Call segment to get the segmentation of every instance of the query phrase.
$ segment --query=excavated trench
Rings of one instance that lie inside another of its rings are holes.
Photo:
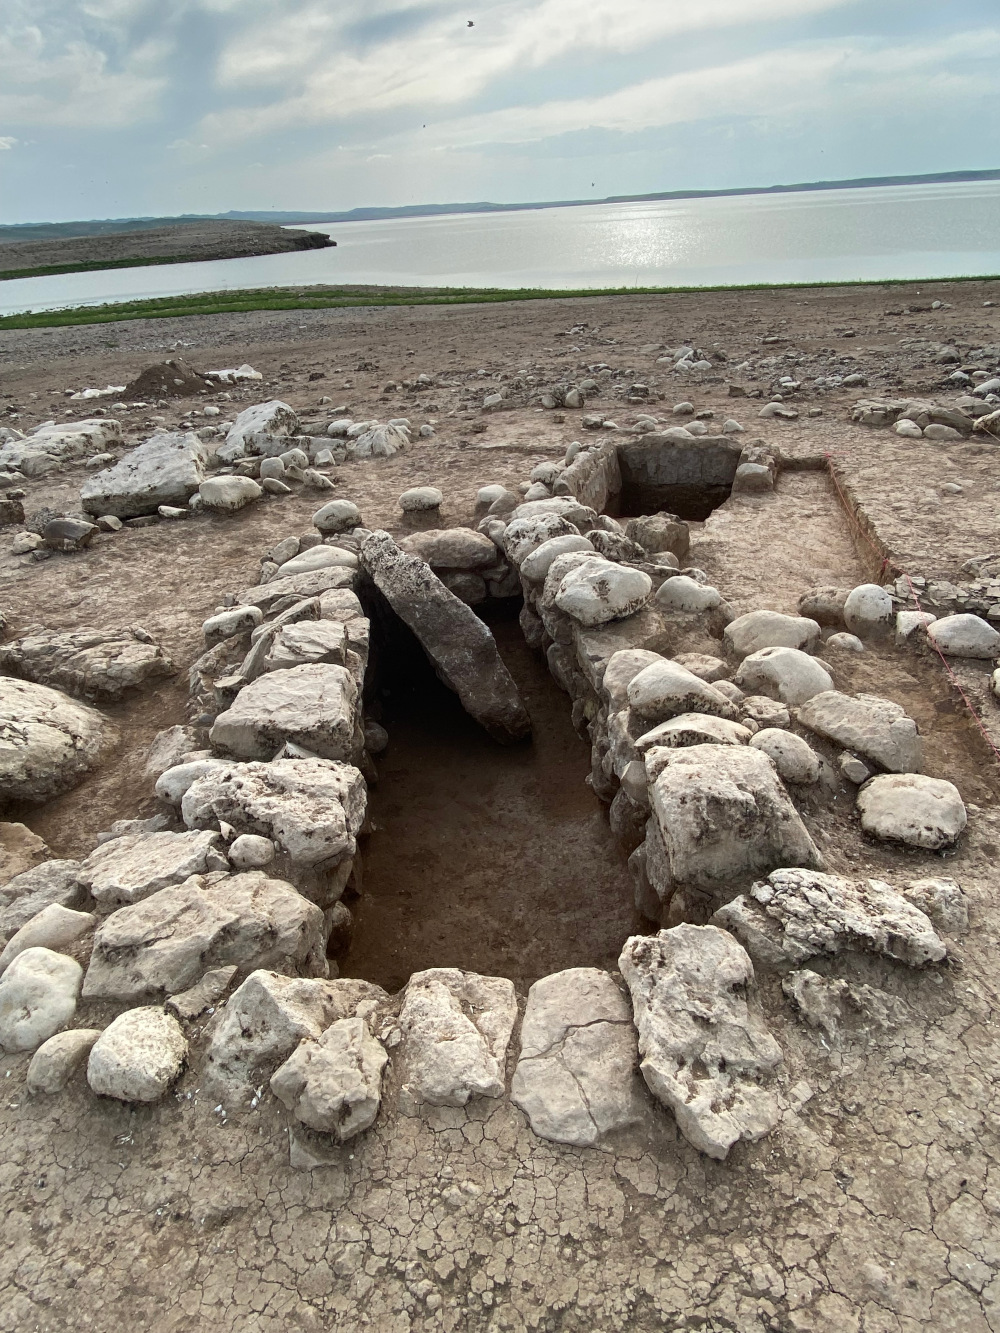
[[[378,763],[380,780],[370,796],[372,832],[364,849],[363,894],[349,905],[356,918],[352,941],[340,964],[343,975],[364,977],[395,991],[414,971],[433,966],[450,966],[508,977],[523,989],[542,975],[573,966],[615,967],[622,943],[643,924],[633,908],[633,892],[624,857],[608,826],[606,811],[585,782],[590,770],[590,747],[571,726],[569,701],[554,683],[542,659],[527,647],[517,623],[517,602],[494,603],[483,615],[522,694],[533,725],[532,740],[509,748],[498,745],[464,711],[456,696],[438,680],[415,639],[397,622],[390,640],[381,642],[375,699],[391,742]]]

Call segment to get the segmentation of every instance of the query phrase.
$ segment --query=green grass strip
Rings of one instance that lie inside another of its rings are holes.
[[[0,317],[0,329],[27,329],[99,324],[141,319],[157,319],[261,311],[337,309],[341,308],[476,304],[551,299],[590,299],[599,297],[747,292],[863,287],[888,288],[918,284],[1000,281],[1000,275],[966,275],[958,277],[935,279],[899,279],[741,284],[737,285],[563,289],[428,288],[365,286],[320,286],[220,291],[39,312],[27,312]]]

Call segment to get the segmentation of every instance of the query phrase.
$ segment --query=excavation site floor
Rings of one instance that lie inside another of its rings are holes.
[[[848,785],[795,793],[795,806],[832,874],[892,882],[948,877],[962,886],[971,929],[947,939],[947,960],[919,969],[862,951],[806,964],[879,1005],[845,1009],[836,1035],[803,1021],[773,971],[759,971],[761,1011],[780,1049],[780,1124],[758,1142],[737,1142],[722,1162],[697,1151],[652,1097],[638,1120],[589,1149],[542,1140],[507,1095],[415,1109],[394,1089],[371,1128],[342,1146],[303,1129],[269,1092],[225,1105],[201,1083],[210,1014],[189,1025],[190,1064],[171,1092],[149,1106],[94,1096],[81,1073],[57,1096],[28,1093],[26,1053],[0,1056],[0,1333],[69,1331],[439,1333],[1000,1333],[1000,1036],[998,1032],[1000,761],[939,659],[925,647],[820,648],[839,689],[897,701],[920,727],[927,774],[958,786],[970,821],[954,847],[941,851],[895,848],[863,834]],[[12,528],[0,535],[0,607],[9,629],[140,626],[165,649],[178,673],[105,706],[121,737],[95,770],[63,796],[2,811],[43,837],[52,857],[85,857],[114,820],[151,816],[159,807],[143,769],[153,736],[189,719],[188,669],[205,648],[201,625],[232,595],[256,585],[263,557],[284,537],[312,532],[312,515],[330,495],[355,502],[366,526],[401,538],[432,521],[401,513],[397,499],[409,486],[434,485],[445,495],[436,527],[476,527],[480,486],[516,487],[587,434],[584,414],[597,411],[627,432],[645,410],[665,419],[684,401],[716,428],[732,417],[783,460],[773,493],[735,496],[691,526],[690,563],[720,590],[736,614],[762,607],[795,615],[801,593],[818,586],[851,587],[898,568],[939,587],[970,580],[962,565],[1000,550],[996,440],[906,438],[850,420],[858,398],[955,398],[954,368],[997,370],[1000,281],[559,301],[458,308],[265,313],[0,334],[0,410],[21,431],[118,400],[69,400],[68,391],[122,384],[170,355],[205,370],[251,363],[263,379],[232,387],[225,414],[277,397],[297,410],[304,433],[322,435],[332,417],[411,419],[415,439],[398,455],[337,466],[330,494],[300,489],[240,510],[99,534],[85,551],[38,560],[11,553]],[[484,612],[533,720],[532,742],[498,747],[406,645],[374,681],[375,716],[389,732],[362,842],[363,876],[345,895],[355,926],[339,970],[397,991],[414,970],[444,965],[512,979],[522,1011],[528,987],[541,976],[575,966],[615,970],[624,939],[656,928],[635,912],[626,858],[590,785],[590,746],[571,725],[571,703],[521,637],[516,603]],[[82,459],[24,483],[26,513],[76,511],[88,471]],[[206,421],[199,398],[162,400],[119,413],[129,440]],[[955,671],[988,732],[998,730],[988,661],[964,661]],[[723,354],[712,374],[689,378],[656,360],[681,342]],[[538,390],[595,377],[586,408],[541,409]],[[794,418],[757,417],[774,391],[798,412]],[[687,637],[683,650],[720,653],[719,639]],[[937,362],[942,345],[957,346],[958,362]]]

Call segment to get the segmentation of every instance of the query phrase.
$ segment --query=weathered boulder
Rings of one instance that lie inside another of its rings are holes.
[[[585,1146],[594,1144],[606,1134],[635,1122],[641,1116],[641,1102],[636,1089],[637,1043],[628,1003],[608,973],[596,968],[576,967],[545,977],[531,985],[521,1029],[521,1048],[511,1087],[511,1099],[526,1113],[534,1133],[550,1141]]]
[[[763,728],[748,741],[751,746],[762,751],[771,759],[783,781],[803,785],[811,785],[818,780],[820,773],[820,759],[806,741],[792,733],[779,728]]]
[[[703,713],[734,720],[738,717],[738,710],[722,693],[671,659],[661,659],[638,672],[628,684],[626,692],[629,705],[640,717],[649,722],[658,723],[674,716],[689,713]]]
[[[153,1102],[160,1098],[181,1073],[187,1054],[187,1042],[178,1021],[158,1007],[131,1009],[120,1015],[103,1031],[91,1049],[87,1069],[88,1083],[95,1093],[128,1102]]]
[[[488,536],[468,528],[453,528],[440,530],[429,530],[412,534],[402,539],[399,544],[401,550],[426,562],[432,569],[457,570],[472,570],[486,568],[496,565],[498,557],[497,549]]]
[[[791,616],[770,610],[757,610],[738,617],[725,627],[723,636],[727,649],[741,659],[764,648],[779,647],[807,650],[815,646],[820,634],[820,626],[815,620],[802,616]]]
[[[625,524],[626,535],[650,553],[669,552],[680,560],[687,554],[690,544],[690,533],[688,524],[672,513],[660,512],[630,519]]]
[[[746,727],[737,722],[707,714],[687,713],[671,718],[639,736],[635,741],[635,750],[640,756],[645,755],[656,747],[676,748],[695,745],[710,744],[733,745],[749,743],[753,733]],[[656,761],[651,761],[650,767],[655,766]]]
[[[208,445],[191,432],[183,434],[158,433],[129,453],[117,464],[86,479],[81,489],[81,506],[84,512],[97,516],[111,515],[123,519],[156,513],[160,505],[184,506],[205,479],[205,469],[210,457]]]
[[[652,590],[652,579],[643,571],[624,565],[618,565],[595,555],[594,559],[586,561],[566,574],[554,599],[557,608],[582,625],[590,627],[625,618],[641,608],[648,599]]]
[[[922,763],[922,747],[916,724],[898,704],[878,696],[863,694],[853,697],[830,690],[814,695],[798,711],[798,721],[807,728],[849,750],[856,751],[886,770],[899,773],[919,771]]]
[[[0,976],[17,956],[29,948],[38,947],[60,952],[94,927],[97,919],[90,913],[76,911],[53,902],[42,909],[13,934],[0,954]]]
[[[491,632],[472,610],[446,588],[425,562],[401,552],[387,532],[377,531],[364,536],[360,552],[362,564],[395,613],[413,631],[442,681],[458,695],[464,707],[498,742],[511,743],[530,735],[531,723],[516,686],[499,655]]]
[[[75,786],[87,772],[99,763],[105,751],[117,742],[117,730],[99,712],[47,686],[3,676],[0,680],[0,800],[42,800]]]
[[[361,773],[351,765],[318,759],[279,759],[269,763],[234,764],[206,775],[192,784],[183,797],[181,809],[186,826],[193,828],[214,828],[224,821],[241,833],[262,835],[280,846],[294,862],[310,867],[330,868],[355,855],[357,837],[365,818],[367,788]]]
[[[914,773],[890,773],[875,776],[860,788],[856,800],[863,830],[882,840],[901,842],[908,846],[937,850],[952,846],[966,826],[967,816],[965,805],[957,788],[950,782]]]
[[[594,547],[588,538],[576,533],[572,532],[550,538],[537,547],[520,562],[520,575],[531,583],[543,583],[553,562],[561,555],[577,552],[593,553]]]
[[[600,685],[600,692],[608,703],[609,713],[614,713],[628,707],[627,689],[630,682],[640,671],[662,660],[659,654],[642,649],[623,649],[614,653],[607,662]]]
[[[85,997],[135,1001],[158,995],[169,995],[194,985],[209,968],[232,965],[248,969],[266,968],[285,973],[324,978],[327,974],[323,911],[300,895],[292,885],[257,871],[224,878],[215,884],[198,875],[112,914],[98,928],[84,984]]]
[[[650,879],[661,901],[667,900],[675,884],[720,888],[738,876],[766,872],[780,866],[820,866],[820,855],[766,755],[750,746],[707,744],[669,750],[657,748],[647,753],[647,773],[651,764],[656,775],[649,787],[653,824],[664,853]]]
[[[947,950],[926,916],[887,884],[877,880],[853,881],[807,869],[779,869],[716,912],[711,921],[735,934],[757,960],[773,967],[796,966],[816,954],[832,955],[848,950],[880,954],[914,966],[944,959]]]
[[[654,599],[658,607],[667,612],[695,613],[715,609],[721,605],[722,597],[716,588],[685,575],[678,575],[664,581],[657,590]]]
[[[354,502],[344,499],[335,499],[322,506],[313,516],[313,524],[323,534],[333,534],[346,532],[359,526],[362,520],[361,512]]]
[[[631,994],[643,1077],[654,1096],[672,1111],[682,1133],[696,1148],[717,1159],[724,1159],[735,1141],[758,1139],[774,1128],[780,1116],[775,1098],[761,1084],[783,1060],[781,1050],[766,1026],[757,995],[753,965],[745,950],[725,930],[684,924],[650,937],[630,937],[620,957],[619,967]]]
[[[556,514],[543,513],[529,517],[523,517],[508,522],[503,532],[501,540],[503,551],[512,565],[519,569],[527,557],[549,541],[558,537],[582,535],[573,524]]]
[[[100,845],[80,865],[78,875],[99,905],[109,908],[135,903],[170,885],[179,884],[191,876],[229,867],[224,855],[221,835],[210,831],[182,832],[165,831],[122,836]]]
[[[268,672],[242,689],[229,709],[218,715],[210,731],[211,744],[219,750],[245,760],[269,760],[284,743],[293,742],[321,757],[333,760],[350,759],[357,749],[356,740],[358,689],[350,670],[334,664],[310,664]]]
[[[79,996],[83,971],[77,960],[43,947],[31,947],[18,954],[0,978],[0,1045],[9,1052],[32,1051],[66,1024],[73,1016]]]
[[[418,486],[406,490],[399,497],[399,506],[404,513],[417,512],[430,512],[440,508],[444,498],[443,494],[438,488],[430,486]]]
[[[72,1029],[67,1031],[59,1032],[49,1038],[36,1050],[29,1063],[26,1076],[27,1087],[31,1093],[55,1094],[63,1090],[77,1070],[84,1064],[95,1042],[101,1034],[100,1029]]]
[[[833,681],[826,669],[814,658],[797,649],[788,647],[771,647],[752,652],[744,658],[734,678],[734,683],[747,693],[767,696],[793,707],[803,704],[815,695],[832,689]]]
[[[863,639],[886,637],[893,627],[895,611],[890,594],[878,584],[865,584],[851,590],[844,602],[844,620],[848,630]]]
[[[980,659],[996,659],[1000,653],[1000,633],[982,617],[967,613],[941,617],[927,625],[926,634],[931,643],[947,656]]]
[[[151,680],[174,674],[174,666],[145,631],[131,627],[119,630],[81,629],[62,633],[44,630],[31,631],[0,647],[0,668],[29,681],[65,690],[79,697],[94,699],[117,699],[127,690]]]
[[[203,508],[217,513],[234,513],[261,497],[264,492],[261,486],[250,477],[238,476],[215,476],[207,479],[200,484],[198,490]]]
[[[516,994],[510,980],[464,972],[454,968],[435,968],[410,975],[398,1021],[404,1038],[401,1048],[404,1090],[415,1103],[425,1102],[435,1105],[464,1106],[472,1095],[498,1097],[504,1094],[506,1053],[517,1012]]]
[[[299,433],[298,417],[290,406],[279,400],[272,400],[266,403],[253,405],[239,413],[229,430],[224,443],[217,451],[217,456],[221,462],[231,463],[249,454],[272,453],[276,447],[279,451],[287,446],[289,437]]]
[[[213,1021],[207,1056],[207,1074],[213,1083],[249,1100],[253,1088],[269,1078],[276,1066],[285,1060],[304,1037],[316,1041],[333,1022],[360,1014],[367,1018],[388,998],[381,988],[365,981],[346,979],[329,981],[292,978],[261,970],[253,972],[232,995]]]
[[[0,889],[0,935],[10,937],[40,912],[52,904],[74,909],[85,899],[86,889],[80,878],[80,863],[72,860],[50,860],[10,878]]]
[[[369,1127],[376,1117],[381,1101],[381,1078],[389,1057],[377,1039],[372,1036],[363,1017],[337,1019],[315,1040],[304,1039],[285,1063],[276,1070],[270,1081],[271,1089],[282,1103],[303,1123],[318,1131],[334,1135],[343,1143]]]

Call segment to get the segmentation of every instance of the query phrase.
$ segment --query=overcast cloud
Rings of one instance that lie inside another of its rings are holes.
[[[255,209],[337,210],[368,204],[552,199],[1000,166],[1000,14],[995,0],[634,0],[246,0],[7,0],[0,10],[0,219],[18,221]]]

